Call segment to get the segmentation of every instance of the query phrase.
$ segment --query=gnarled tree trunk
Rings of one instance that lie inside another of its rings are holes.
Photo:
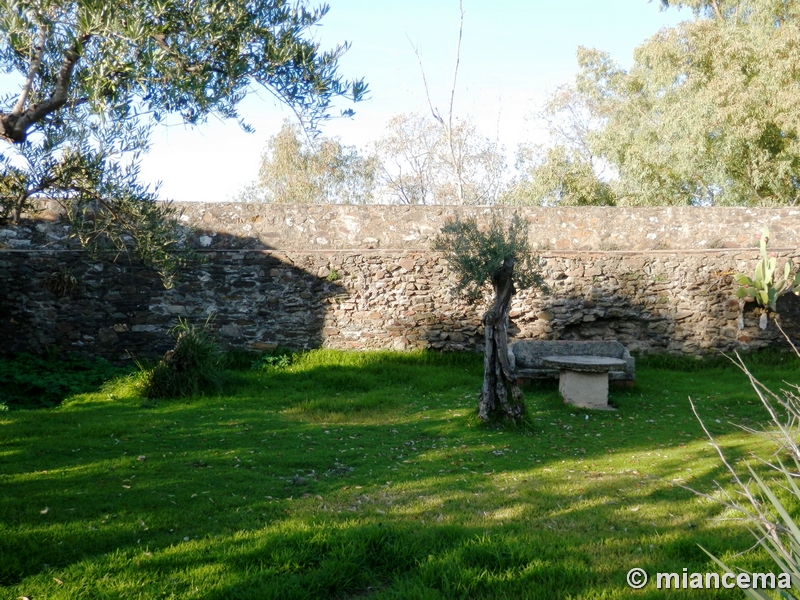
[[[515,291],[513,280],[514,258],[506,258],[502,266],[491,278],[495,296],[492,305],[482,318],[485,332],[484,380],[478,408],[479,417],[484,421],[488,421],[496,417],[518,419],[524,414],[525,408],[522,395],[508,359],[508,327],[511,299]]]

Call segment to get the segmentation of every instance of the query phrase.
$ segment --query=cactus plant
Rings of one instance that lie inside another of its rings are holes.
[[[760,306],[773,312],[777,312],[776,304],[779,297],[790,292],[800,296],[800,271],[792,277],[792,265],[790,261],[785,262],[782,279],[776,279],[776,268],[777,260],[775,256],[768,256],[766,248],[770,234],[768,228],[764,227],[762,233],[760,244],[761,259],[757,263],[753,279],[742,273],[733,274],[733,279],[740,287],[734,292],[737,297],[744,300],[752,299]]]

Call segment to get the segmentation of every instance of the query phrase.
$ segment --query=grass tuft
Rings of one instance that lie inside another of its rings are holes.
[[[174,348],[166,353],[163,359],[143,376],[143,394],[150,399],[175,398],[197,396],[220,390],[222,385],[223,373],[221,366],[222,357],[216,342],[208,331],[207,323],[202,327],[197,327],[182,319],[173,331],[177,339]]]

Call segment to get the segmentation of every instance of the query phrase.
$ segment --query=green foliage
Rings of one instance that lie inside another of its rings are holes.
[[[556,146],[545,151],[543,156],[537,151],[528,149],[527,158],[519,157],[518,162],[527,165],[527,174],[501,197],[501,202],[506,204],[560,206],[614,206],[616,201],[612,186],[598,177],[591,162],[563,146]]]
[[[61,114],[58,122],[41,125],[37,135],[4,150],[0,158],[0,222],[17,220],[22,212],[36,210],[35,201],[49,200],[59,204],[72,227],[71,235],[95,255],[116,256],[122,254],[133,254],[158,271],[167,286],[171,284],[173,274],[183,261],[181,250],[182,233],[175,219],[175,211],[169,204],[158,202],[158,192],[138,182],[140,152],[146,149],[148,127],[128,122],[104,121],[94,117],[83,106]]]
[[[295,361],[298,355],[297,353],[291,350],[283,348],[279,348],[271,352],[262,355],[252,362],[251,369],[256,371],[273,368],[278,369],[285,369],[292,365]]]
[[[44,282],[44,287],[52,292],[59,297],[67,296],[73,294],[78,289],[78,280],[69,269],[64,268],[51,274]]]
[[[347,43],[322,52],[310,33],[328,11],[327,6],[309,10],[304,1],[291,4],[283,0],[219,1],[137,0],[125,3],[0,0],[0,70],[17,76],[20,92],[0,99],[0,139],[12,145],[0,153],[0,221],[17,221],[23,212],[36,210],[36,200],[53,200],[62,205],[78,239],[92,251],[136,255],[161,273],[167,286],[181,261],[181,233],[169,204],[156,203],[157,191],[139,183],[139,153],[146,150],[150,126],[175,113],[190,125],[205,121],[209,115],[237,119],[237,105],[257,83],[290,106],[311,132],[327,117],[336,98],[363,99],[367,89],[362,81],[346,81],[337,74],[338,60],[348,48]]]
[[[620,201],[626,204],[770,205],[795,204],[800,196],[800,140],[797,125],[800,120],[795,94],[800,75],[795,67],[796,41],[800,32],[800,4],[795,0],[777,3],[770,0],[739,0],[732,2],[691,1],[663,3],[692,6],[697,18],[659,32],[636,50],[634,67],[625,72],[603,52],[581,49],[578,55],[581,72],[578,79],[578,90],[590,97],[606,125],[592,135],[593,147],[618,170]]]
[[[579,72],[574,88],[559,88],[546,107],[543,116],[555,146],[537,152],[521,188],[513,191],[508,200],[531,203],[607,203],[612,197],[618,205],[795,205],[800,197],[800,112],[795,97],[800,75],[796,67],[797,54],[796,41],[800,35],[800,2],[796,0],[662,0],[662,6],[690,7],[696,17],[660,31],[636,49],[634,63],[630,71],[622,68],[604,51],[580,47],[578,51]],[[613,176],[600,179],[601,166],[610,168]]]
[[[183,320],[171,331],[176,337],[175,345],[154,368],[149,371],[143,380],[143,393],[147,398],[156,399],[197,396],[220,390],[224,378],[220,364],[221,356],[217,343],[208,331],[208,322],[201,327],[197,327]]]
[[[306,137],[301,128],[286,121],[279,132],[270,138],[263,156],[257,182],[246,190],[243,196],[244,200],[299,204],[362,204],[371,201],[376,179],[377,159],[373,156],[361,156],[355,147],[342,145],[339,140],[318,136],[312,139]]]
[[[550,97],[538,116],[548,133],[549,141],[547,145],[522,145],[517,152],[517,168],[523,172],[521,179],[513,184],[501,198],[501,202],[511,204],[556,206],[615,205],[616,197],[613,185],[602,177],[604,175],[590,142],[590,134],[604,123],[598,118],[596,104],[585,94],[581,94],[572,86],[560,86]]]
[[[504,263],[510,259],[514,265],[514,283],[522,289],[537,285],[542,287],[543,281],[538,273],[539,261],[531,254],[528,239],[528,224],[515,212],[506,226],[497,213],[494,213],[488,229],[481,230],[475,217],[458,218],[448,221],[434,240],[433,249],[444,253],[450,268],[456,276],[456,290],[475,301],[483,295],[483,285],[493,283]]]
[[[675,0],[660,0],[663,10],[670,7],[683,8],[690,8],[695,14],[721,21],[726,20],[739,19],[744,22],[758,20],[762,22],[766,18],[768,23],[774,26],[778,26],[790,19],[800,17],[800,11],[796,2],[789,0]]]
[[[761,306],[775,312],[778,298],[790,292],[800,296],[800,271],[792,277],[792,267],[791,262],[787,261],[784,266],[782,278],[776,276],[777,257],[767,255],[766,247],[770,236],[768,228],[764,226],[760,242],[760,249],[761,257],[756,266],[753,278],[741,273],[734,274],[733,279],[740,287],[735,291],[735,295],[741,299],[751,298]]]
[[[8,111],[2,114],[0,134],[16,142],[23,141],[30,127],[57,111],[83,103],[92,114],[102,114],[109,120],[123,120],[147,111],[158,121],[169,113],[177,113],[188,123],[203,122],[211,113],[227,118],[237,118],[236,107],[254,83],[260,84],[303,116],[311,127],[329,116],[330,102],[339,96],[360,100],[367,90],[362,81],[346,81],[337,74],[338,60],[349,47],[346,43],[323,53],[310,34],[327,12],[327,6],[309,10],[306,2],[291,4],[282,0],[260,0],[252,2],[200,0],[188,3],[176,0],[139,0],[123,3],[40,1],[26,3],[4,0],[0,4],[0,63],[7,71],[17,73],[29,86],[20,96],[9,99]]]
[[[245,371],[250,370],[252,364],[257,358],[261,356],[261,352],[242,348],[229,348],[221,354],[220,366],[223,370],[238,371]]]
[[[682,354],[635,354],[636,368],[658,369],[684,373],[694,373],[730,367],[730,359],[725,355],[714,353],[699,357]],[[779,366],[789,372],[795,368],[800,375],[800,367],[793,353],[782,348],[766,348],[753,352],[743,354],[749,365],[762,367]]]
[[[42,357],[21,353],[10,359],[0,359],[0,406],[13,409],[47,408],[59,405],[63,400],[73,395],[97,391],[106,381],[126,373],[128,369],[115,366],[102,359],[89,359],[76,355],[52,356]]]

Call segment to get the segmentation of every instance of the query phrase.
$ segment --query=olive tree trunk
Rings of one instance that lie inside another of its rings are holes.
[[[485,422],[497,417],[516,420],[524,414],[525,408],[522,395],[508,359],[508,327],[511,299],[515,291],[513,280],[514,258],[507,258],[492,278],[494,297],[492,305],[483,317],[485,336],[484,379],[478,410],[479,417]]]

